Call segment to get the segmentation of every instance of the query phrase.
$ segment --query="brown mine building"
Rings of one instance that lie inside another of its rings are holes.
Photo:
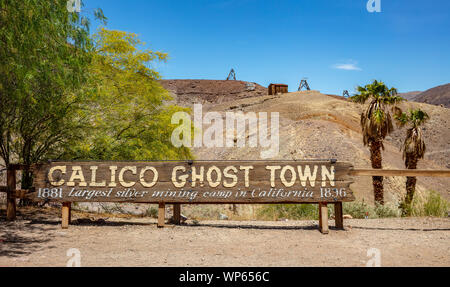
[[[275,95],[283,93],[288,93],[288,85],[284,84],[270,84],[268,88],[268,95]]]

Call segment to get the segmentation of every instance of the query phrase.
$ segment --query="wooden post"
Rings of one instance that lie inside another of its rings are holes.
[[[327,203],[321,203],[323,202],[319,203],[319,230],[324,234],[328,234],[329,230],[328,225],[328,214]]]
[[[323,229],[322,228],[322,211],[320,203],[319,204],[319,230]]]
[[[343,211],[342,202],[339,202],[335,203],[335,225],[337,229],[344,229],[343,218]]]
[[[165,226],[165,203],[160,202],[159,204],[158,215],[158,220],[157,227],[162,228]]]
[[[68,203],[69,209],[69,221],[68,219],[69,226],[71,223],[71,212],[72,208],[70,207],[72,207],[72,203],[70,202]]]
[[[70,215],[71,203],[69,202],[64,202],[62,206],[62,229],[67,229],[69,224],[70,224]]]
[[[173,218],[174,224],[179,225],[181,224],[181,204],[174,204],[173,207]]]
[[[12,167],[8,167],[7,174],[7,188],[8,186],[7,193],[7,220],[12,221],[16,220],[16,170],[11,168]]]

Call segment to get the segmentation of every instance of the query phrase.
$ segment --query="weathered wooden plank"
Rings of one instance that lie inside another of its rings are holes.
[[[353,201],[354,197],[350,189],[351,179],[347,174],[352,165],[344,162],[316,161],[219,161],[173,162],[55,162],[35,166],[35,191],[27,196],[36,200],[52,200],[64,202],[113,202],[172,203],[291,203],[334,201]]]
[[[163,228],[165,225],[165,203],[161,202],[159,202],[158,215],[158,220],[157,227],[159,228]]]
[[[343,206],[342,202],[338,202],[334,204],[335,206],[334,211],[335,209],[335,224],[336,228],[340,229],[344,229],[343,218]]]
[[[373,170],[353,169],[351,164],[344,162],[318,161],[187,161],[180,162],[173,161],[155,162],[55,162],[34,166],[36,191],[26,196],[37,200],[80,201],[148,202],[153,203],[163,200],[168,203],[287,203],[353,201],[354,197],[349,188],[353,175],[412,175],[437,176],[450,175],[450,171],[412,170]],[[281,196],[248,196],[253,192],[271,192],[275,190],[282,190]],[[59,197],[41,195],[45,188],[56,188],[61,189]],[[333,190],[346,190],[346,196],[323,196],[323,192],[328,193]],[[306,196],[283,196],[283,192],[302,192],[307,191],[314,194]],[[184,192],[185,196],[154,196],[158,193]],[[114,196],[101,196],[111,191]],[[240,192],[247,192],[245,196],[236,196]],[[231,192],[232,196],[222,196],[220,192],[227,194]],[[219,196],[207,196],[216,191]],[[330,179],[330,172],[334,178]],[[89,196],[93,192],[96,196]]]
[[[7,193],[7,220],[12,221],[16,219],[16,195],[15,191],[16,187],[16,171],[12,169],[8,169],[7,172],[7,188],[8,186]]]
[[[27,197],[35,200],[43,200],[47,199],[62,202],[124,202],[157,203],[161,201],[168,203],[184,203],[188,204],[197,203],[287,203],[317,202],[326,201],[332,202],[339,201],[353,201],[354,197],[353,193],[349,187],[352,182],[337,182],[333,188],[317,186],[313,188],[296,187],[271,188],[269,182],[257,182],[248,188],[220,188],[202,187],[179,189],[175,188],[171,183],[161,183],[155,186],[155,189],[115,188],[101,189],[103,188],[86,188],[64,187],[51,189],[45,188],[39,188],[35,191],[27,194]]]
[[[450,169],[444,170],[431,170],[409,169],[400,169],[396,170],[384,169],[349,169],[347,173],[351,176],[405,176],[416,177],[414,176],[421,177],[450,177]]]
[[[294,170],[296,178],[300,182],[299,166],[303,175],[309,172],[315,176],[315,181],[320,181],[329,180],[323,178],[322,167],[324,166],[329,169],[333,166],[335,178],[342,180],[348,179],[348,170],[353,166],[345,162],[338,162],[331,164],[330,162],[308,161],[303,162],[299,161],[209,161],[183,162],[168,162],[55,162],[34,166],[35,182],[42,182],[49,181],[48,175],[51,168],[62,167],[63,171],[59,168],[54,169],[52,173],[53,180],[57,182],[61,180],[67,181],[73,173],[73,167],[79,168],[85,180],[89,184],[97,184],[102,181],[106,181],[108,186],[111,182],[112,173],[114,175],[116,184],[121,181],[126,182],[133,181],[139,183],[141,172],[146,169],[143,173],[143,180],[150,183],[154,178],[153,167],[158,173],[158,182],[169,182],[173,181],[174,167],[181,167],[175,171],[176,178],[179,178],[188,175],[187,181],[192,180],[192,175],[195,174],[199,175],[203,167],[203,181],[207,180],[209,168],[214,167],[211,171],[211,179],[217,179],[217,170],[219,170],[223,179],[227,179],[232,182],[235,175],[238,182],[244,181],[247,176],[250,180],[259,181],[270,180],[271,170],[266,168],[270,166],[274,168],[274,173],[276,177],[280,177],[282,172],[287,181],[292,179],[292,170]],[[97,182],[92,183],[93,173],[92,167],[95,171],[95,179]],[[122,173],[122,180],[118,179],[119,175],[124,168],[128,168]],[[283,171],[284,166],[291,166],[292,168]],[[197,177],[198,185],[201,182]],[[275,169],[278,165],[281,168]]]
[[[328,181],[296,181],[291,185],[287,186],[281,182],[278,181],[272,184],[270,181],[250,181],[247,183],[238,181],[229,186],[229,182],[212,182],[210,183],[206,182],[193,184],[189,182],[180,185],[167,181],[157,181],[152,187],[147,187],[137,184],[125,187],[119,185],[113,186],[97,186],[66,186],[68,185],[55,186],[47,182],[35,186],[35,190],[46,188],[57,188],[81,190],[96,190],[109,191],[112,187],[114,190],[125,189],[148,190],[164,190],[168,189],[175,190],[219,190],[248,189],[269,188],[291,190],[307,189],[308,190],[320,190],[321,187],[326,188],[340,188],[347,187],[355,181],[352,180],[334,180],[332,184]]]
[[[216,185],[206,184],[201,185],[197,183],[194,188],[192,185],[187,183],[181,186],[178,186],[171,182],[157,182],[153,187],[144,187],[137,185],[127,187],[119,186],[113,187],[71,186],[64,185],[57,187],[53,186],[49,183],[40,184],[33,190],[45,189],[43,188],[51,189],[53,188],[73,191],[85,190],[110,191],[112,188],[114,191],[125,190],[140,190],[145,191],[184,190],[188,191],[192,190],[203,191],[226,190],[239,190],[268,189],[296,190],[320,191],[321,188],[344,188],[348,187],[355,181],[351,180],[352,181],[334,181],[333,185],[330,185],[329,182],[306,182],[308,183],[296,182],[291,186],[286,186],[280,182],[276,182],[273,188],[270,181],[250,181],[247,187],[245,183],[239,182],[230,187],[225,185],[224,183],[216,183]]]

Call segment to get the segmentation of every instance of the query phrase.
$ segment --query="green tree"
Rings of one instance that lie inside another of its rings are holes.
[[[0,145],[0,156],[6,165],[13,163],[30,164],[44,159],[58,157],[63,147],[77,132],[82,126],[77,117],[78,110],[88,94],[83,86],[89,78],[85,72],[90,63],[92,46],[89,34],[89,22],[87,18],[67,11],[67,0],[0,0]],[[31,173],[25,172],[22,179],[22,188],[28,188],[31,184]],[[101,10],[96,10],[95,15],[104,20]]]
[[[172,131],[176,126],[171,124],[171,117],[174,112],[188,110],[170,104],[171,98],[169,94],[158,82],[160,76],[151,66],[158,61],[163,61],[167,60],[167,54],[144,49],[145,43],[141,42],[136,34],[102,28],[93,36],[94,42],[93,60],[89,68],[89,73],[92,78],[91,84],[94,92],[90,100],[86,101],[79,116],[88,124],[81,134],[67,148],[64,157],[71,159],[120,160],[153,160],[176,159],[188,159],[192,157],[189,149],[184,147],[178,148],[174,147],[170,141]]]
[[[405,140],[402,146],[403,154],[403,158],[405,162],[405,167],[408,169],[416,169],[418,161],[424,157],[426,151],[426,147],[421,126],[429,120],[428,114],[420,109],[409,110],[409,113],[401,113],[395,117],[400,126],[408,126]],[[402,205],[403,212],[405,215],[409,215],[411,210],[411,205],[415,193],[416,181],[416,177],[407,177],[406,188],[406,194],[405,199]]]
[[[360,124],[362,128],[363,140],[364,145],[369,146],[370,150],[370,156],[372,168],[377,169],[382,169],[382,156],[381,151],[384,147],[383,142],[386,136],[393,131],[393,127],[392,118],[388,108],[389,106],[393,106],[403,100],[399,95],[398,97],[396,88],[388,88],[383,82],[375,80],[374,82],[363,87],[359,86],[357,88],[358,93],[350,98],[352,101],[363,104],[369,101],[369,106],[362,112]],[[375,203],[384,204],[384,196],[383,177],[379,176],[373,176],[372,180],[373,182]],[[393,109],[398,113],[399,109]]]

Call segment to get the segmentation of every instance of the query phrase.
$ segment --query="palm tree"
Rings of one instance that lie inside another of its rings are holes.
[[[400,126],[409,125],[404,143],[402,147],[403,153],[403,158],[405,161],[405,167],[408,169],[416,169],[418,161],[424,157],[426,151],[426,147],[423,136],[421,125],[428,121],[429,117],[427,113],[419,109],[411,110],[407,113],[402,113],[396,116],[396,119]],[[407,216],[410,212],[410,207],[414,196],[416,184],[416,177],[407,177],[406,188],[406,196],[403,204],[402,205],[403,213]]]
[[[389,106],[393,106],[396,114],[402,112],[394,106],[404,99],[397,95],[396,88],[389,88],[381,81],[374,80],[372,84],[365,85],[364,87],[358,86],[357,91],[358,93],[350,98],[352,101],[363,104],[370,100],[369,106],[361,115],[361,123],[364,145],[370,147],[371,164],[373,169],[382,169],[382,158],[381,151],[384,147],[383,142],[386,136],[393,131],[392,117],[388,109]],[[375,202],[384,205],[384,199],[383,176],[372,176]]]

